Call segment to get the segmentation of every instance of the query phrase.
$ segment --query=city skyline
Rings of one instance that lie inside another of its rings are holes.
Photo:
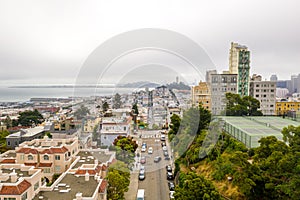
[[[73,84],[82,66],[92,51],[104,42],[113,37],[124,32],[142,28],[155,28],[171,30],[186,36],[201,46],[212,61],[218,71],[228,70],[230,42],[235,42],[248,47],[250,51],[250,74],[260,74],[265,79],[269,79],[272,74],[276,74],[279,80],[290,79],[291,75],[300,73],[298,69],[300,62],[299,56],[300,50],[300,25],[298,21],[300,3],[292,0],[284,2],[262,1],[251,1],[246,4],[238,1],[208,2],[189,1],[184,3],[179,1],[149,2],[132,1],[128,2],[116,2],[92,1],[88,2],[76,1],[69,5],[67,1],[25,2],[20,1],[14,2],[0,2],[0,24],[2,30],[0,34],[0,63],[1,69],[0,84],[51,84],[56,83]],[[173,80],[177,73],[172,73],[167,80]],[[190,83],[196,79],[191,76]]]

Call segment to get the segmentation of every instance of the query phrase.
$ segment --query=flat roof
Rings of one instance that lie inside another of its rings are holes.
[[[35,200],[39,200],[39,197],[42,196],[44,200],[71,200],[76,199],[76,194],[80,192],[81,194],[82,192],[82,197],[92,197],[92,196],[96,190],[99,183],[95,180],[94,181],[94,176],[89,176],[89,181],[85,181],[85,177],[83,176],[77,176],[70,174],[66,174],[64,178],[55,186],[53,191],[42,191],[37,194],[34,199]]]

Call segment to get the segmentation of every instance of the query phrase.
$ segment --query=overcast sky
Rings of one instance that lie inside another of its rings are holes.
[[[294,0],[275,1],[269,0],[253,0],[249,1],[233,0],[212,0],[208,1],[190,0],[184,0],[180,1],[172,0],[145,1],[141,0],[107,0],[103,1],[83,0],[42,0],[30,1],[0,0],[0,84],[35,84],[74,83],[80,69],[90,54],[101,44],[111,38],[124,32],[142,28],[157,28],[171,30],[184,35],[198,43],[206,52],[219,71],[228,70],[228,60],[230,44],[233,41],[247,46],[251,51],[251,73],[261,74],[265,80],[276,73],[279,79],[289,79],[291,74],[300,74],[300,1]],[[192,82],[196,80],[188,80]]]

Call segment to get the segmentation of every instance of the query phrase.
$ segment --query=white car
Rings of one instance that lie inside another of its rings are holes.
[[[150,147],[148,149],[148,154],[152,154],[153,153],[153,149],[154,148]]]
[[[146,152],[146,148],[147,147],[143,146],[142,145],[141,152]]]
[[[175,191],[170,191],[169,194],[170,199],[174,199],[174,195]]]
[[[163,151],[167,151],[167,146],[164,146],[162,147]]]

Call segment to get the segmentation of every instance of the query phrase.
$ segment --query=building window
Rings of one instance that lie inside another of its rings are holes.
[[[44,171],[42,172],[46,173],[50,173],[50,168],[46,168],[42,170]]]
[[[39,182],[36,182],[34,185],[34,190],[37,190],[39,187]]]
[[[60,166],[55,166],[55,171],[56,173],[60,173],[61,171],[61,170]]]
[[[44,160],[49,160],[49,156],[48,155],[44,155]]]
[[[9,142],[8,140],[7,145],[10,146],[10,141]]]
[[[24,155],[20,155],[20,160],[24,160]]]
[[[32,155],[28,155],[28,160],[33,160],[33,156]]]
[[[60,160],[60,155],[55,155],[55,160]]]

